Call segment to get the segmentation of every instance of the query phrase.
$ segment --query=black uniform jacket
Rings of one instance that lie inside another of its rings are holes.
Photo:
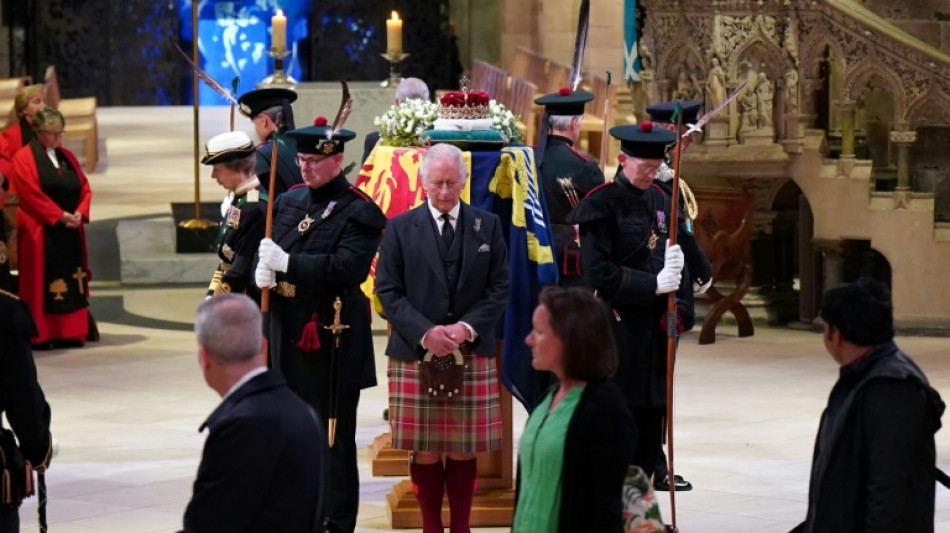
[[[667,337],[659,322],[667,310],[668,294],[656,295],[657,275],[663,267],[666,242],[669,236],[670,197],[655,185],[641,191],[633,186],[620,173],[614,181],[593,190],[571,214],[568,221],[580,225],[583,266],[586,282],[613,307],[620,319],[616,330],[620,364],[615,379],[631,406],[665,406]],[[685,329],[691,329],[694,321],[692,290],[685,268],[681,284],[676,293],[678,313]],[[654,250],[649,249],[653,240]]]
[[[271,370],[254,377],[226,398],[200,428],[209,430],[193,491],[184,518],[184,532],[314,532],[314,518],[323,515],[319,507],[323,489],[322,482],[327,455],[327,438],[313,411],[290,390],[282,377]]]
[[[692,281],[698,282],[701,286],[713,277],[713,266],[695,237],[695,228],[690,229],[684,225],[685,230],[678,233],[677,243],[681,246],[686,264]],[[656,180],[655,182],[667,195],[672,195],[673,180],[665,181]],[[680,205],[678,209],[678,218],[685,224],[685,201],[680,193]]]
[[[472,347],[475,354],[488,356],[496,354],[495,329],[507,303],[509,282],[506,247],[499,218],[493,214],[473,207],[463,202],[455,229],[456,240],[461,246],[461,262],[457,287],[449,287],[439,248],[441,242],[427,202],[392,219],[384,237],[377,266],[376,291],[392,329],[386,355],[402,360],[420,359],[424,354],[419,344],[425,333],[435,325],[466,322],[478,333]],[[454,312],[450,315],[450,301],[454,301]]]
[[[4,291],[0,291],[0,357],[0,414],[5,414],[19,443],[20,448],[25,458],[35,466],[48,463],[51,452],[51,441],[50,428],[51,412],[39,383],[29,339],[36,335],[34,324],[25,303],[17,297]]]
[[[907,532],[924,533],[934,531],[935,473],[936,460],[934,434],[940,427],[944,404],[915,363],[891,341],[879,346],[860,360],[844,368],[830,395],[828,405],[822,416],[815,445],[809,491],[807,520],[795,530],[808,533],[831,532]]]
[[[303,183],[301,172],[296,163],[297,151],[295,141],[288,137],[272,132],[268,139],[259,145],[256,150],[257,154],[255,173],[261,181],[265,191],[269,189],[272,152],[272,143],[274,139],[278,138],[278,158],[276,171],[278,178],[275,184],[274,193],[275,197],[285,192],[294,186]]]
[[[222,292],[244,293],[259,301],[260,291],[254,283],[254,258],[265,232],[267,201],[266,189],[262,186],[234,197],[229,212],[222,224],[217,250],[222,263]]]
[[[278,273],[277,280],[295,286],[294,297],[273,293],[270,321],[271,365],[280,369],[293,390],[313,406],[329,392],[332,335],[324,326],[332,325],[334,318],[333,301],[340,296],[342,303],[341,322],[350,328],[343,331],[341,343],[340,394],[356,394],[360,389],[377,385],[368,301],[358,286],[366,280],[386,223],[385,216],[371,199],[350,185],[342,174],[318,189],[299,186],[279,197],[274,205],[273,241],[290,255],[287,273]],[[305,326],[315,321],[320,347],[308,353],[297,346]]]
[[[559,183],[558,179],[569,179],[573,185],[573,195],[577,201],[585,197],[589,191],[605,182],[604,176],[597,164],[586,156],[575,149],[569,138],[551,134],[548,138],[543,158],[540,164],[541,181],[545,196],[545,201],[554,238],[555,252],[559,275],[562,279],[562,285],[571,284],[569,278],[579,278],[581,274],[580,253],[575,241],[576,234],[572,225],[566,222],[568,214],[573,208],[570,198],[572,191]]]

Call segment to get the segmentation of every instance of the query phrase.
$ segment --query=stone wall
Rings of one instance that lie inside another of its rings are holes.
[[[886,18],[899,27],[927,43],[945,52],[950,53],[950,0],[863,0],[865,7]]]

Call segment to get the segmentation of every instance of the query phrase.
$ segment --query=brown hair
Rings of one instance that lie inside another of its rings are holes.
[[[551,286],[544,289],[539,296],[539,304],[545,306],[548,311],[552,329],[562,343],[564,372],[566,378],[582,381],[589,381],[610,377],[616,372],[618,365],[618,355],[612,327],[612,317],[607,306],[588,291],[577,288],[560,288]]]
[[[242,173],[248,175],[253,175],[256,167],[256,152],[251,152],[249,155],[238,159],[234,159],[221,163],[222,165],[230,170]]]

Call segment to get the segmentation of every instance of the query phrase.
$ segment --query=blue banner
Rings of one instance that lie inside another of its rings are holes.
[[[640,62],[638,46],[638,39],[636,23],[637,4],[637,0],[624,0],[624,21],[623,25],[624,29],[624,79],[628,82],[636,82],[640,81],[639,73],[642,67]]]

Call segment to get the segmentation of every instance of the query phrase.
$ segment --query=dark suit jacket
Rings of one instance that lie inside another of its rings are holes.
[[[507,303],[509,280],[507,265],[507,252],[500,221],[496,215],[462,203],[456,233],[462,230],[462,259],[458,285],[455,292],[455,319],[446,322],[449,303],[449,291],[429,206],[425,203],[390,220],[383,238],[376,270],[376,291],[392,327],[392,333],[387,348],[387,355],[402,360],[419,359],[422,354],[419,343],[425,333],[435,325],[465,321],[478,333],[472,348],[478,355],[493,355],[495,351],[495,329]]]
[[[314,518],[322,515],[320,500],[327,453],[327,437],[312,410],[290,390],[281,376],[272,370],[252,378],[223,401],[202,426],[210,428],[191,498],[184,516],[184,532],[315,532]]]
[[[378,131],[374,131],[367,134],[364,139],[364,148],[362,160],[360,161],[360,165],[366,162],[367,159],[375,146],[379,142],[380,135]]]

